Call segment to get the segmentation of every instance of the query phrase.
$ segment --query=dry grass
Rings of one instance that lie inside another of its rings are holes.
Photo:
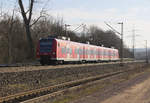
[[[50,100],[45,103],[71,103],[69,102],[74,101],[78,99],[94,93],[98,91],[102,91],[104,87],[113,85],[114,84],[115,84],[127,81],[133,78],[135,78],[140,75],[146,72],[150,72],[150,68],[145,71],[138,70],[127,74],[126,72],[125,75],[123,75],[118,78],[112,79],[108,81],[106,80],[105,82],[105,80],[100,82],[97,84],[93,86],[87,87],[85,87],[79,90],[80,91],[75,91],[68,93],[62,97],[56,98],[57,99],[50,101],[52,100]]]

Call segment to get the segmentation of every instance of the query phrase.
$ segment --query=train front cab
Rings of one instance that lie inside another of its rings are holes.
[[[40,62],[42,65],[54,63],[52,62],[56,60],[56,40],[53,38],[47,38],[45,39],[40,39],[38,45],[37,53],[37,57],[38,57]]]

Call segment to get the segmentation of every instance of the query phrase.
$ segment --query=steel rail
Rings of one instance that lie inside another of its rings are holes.
[[[7,67],[19,67],[32,66],[41,66],[41,64],[37,62],[35,63],[23,63],[9,64],[0,64],[0,68]],[[131,63],[134,62],[132,63],[137,62],[146,62],[143,60],[139,60],[137,61],[126,61],[123,63]],[[117,63],[115,64],[119,63],[118,64],[121,62],[108,62],[108,64],[111,63]],[[86,63],[89,64],[93,64],[91,63]],[[52,66],[50,65],[45,65],[48,66]],[[97,64],[96,62],[95,64]],[[105,63],[105,62],[104,61],[104,63]],[[102,64],[103,64],[103,63],[102,62]],[[64,65],[65,65],[65,64],[64,63]],[[80,65],[80,64],[79,63],[79,65]],[[57,65],[56,64],[56,66],[57,66]]]
[[[83,84],[94,81],[102,79],[116,75],[127,72],[128,71],[134,70],[132,69],[128,69],[130,70],[116,71],[118,72],[109,73],[97,76],[91,77],[85,79],[75,80],[77,81],[72,81],[60,84],[53,86],[43,88],[29,91],[25,92],[12,95],[0,98],[0,103],[4,103],[16,101],[15,103],[17,103],[18,100],[19,102],[23,101],[37,97],[48,94],[56,92],[64,89],[69,88]]]

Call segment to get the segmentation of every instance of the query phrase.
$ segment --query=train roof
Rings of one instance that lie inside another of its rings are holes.
[[[56,41],[60,41],[73,43],[77,44],[88,45],[95,47],[100,47],[106,49],[111,49],[116,50],[118,49],[112,48],[111,48],[100,46],[89,44],[76,42],[72,41],[59,39],[55,38]]]

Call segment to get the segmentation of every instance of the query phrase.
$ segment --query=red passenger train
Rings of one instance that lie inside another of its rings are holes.
[[[117,49],[109,48],[98,46],[87,44],[75,42],[67,40],[57,39],[58,38],[47,37],[49,38],[44,38],[40,39],[38,44],[37,49],[36,55],[42,65],[46,64],[50,64],[55,62],[59,63],[68,62],[93,62],[110,61],[115,61],[119,60],[118,50]]]

